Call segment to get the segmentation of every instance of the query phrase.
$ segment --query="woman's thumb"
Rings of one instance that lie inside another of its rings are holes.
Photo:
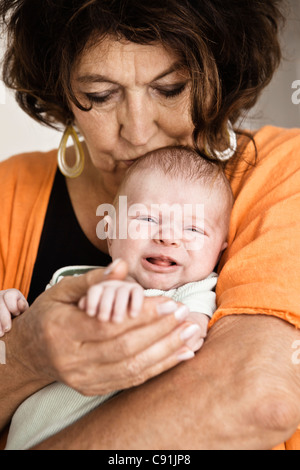
[[[117,259],[108,266],[104,270],[102,269],[99,273],[99,269],[93,270],[87,273],[87,278],[88,288],[103,281],[112,280],[121,280],[125,279],[128,274],[128,267],[126,262],[121,259]]]
[[[115,260],[105,269],[104,274],[104,276],[108,276],[107,277],[112,275],[117,276],[121,276],[121,280],[122,279],[127,276],[128,272],[128,268],[127,263],[120,258],[119,258]]]

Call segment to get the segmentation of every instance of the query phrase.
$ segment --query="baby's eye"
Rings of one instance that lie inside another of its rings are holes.
[[[156,222],[155,218],[154,218],[150,216],[140,216],[136,218],[138,219],[136,220],[152,223],[156,223]]]
[[[197,227],[191,226],[193,227],[188,227],[184,229],[187,230],[189,232],[195,233],[200,235],[204,235],[204,230],[198,227]]]

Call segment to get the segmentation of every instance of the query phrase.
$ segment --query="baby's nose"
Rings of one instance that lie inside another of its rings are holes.
[[[160,245],[169,246],[171,246],[175,248],[178,247],[180,247],[181,243],[181,241],[178,237],[178,239],[165,237],[160,237],[156,239],[154,239],[154,242]]]

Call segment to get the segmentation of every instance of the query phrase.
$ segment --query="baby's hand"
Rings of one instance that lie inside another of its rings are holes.
[[[185,320],[191,322],[195,331],[194,336],[189,340],[187,344],[190,349],[195,352],[201,348],[207,335],[208,324],[210,319],[206,314],[202,314],[197,312],[191,312]],[[196,325],[199,327],[197,329]]]
[[[12,325],[11,316],[17,316],[25,311],[29,306],[24,296],[19,290],[15,289],[7,289],[9,290],[0,291],[0,337],[10,330]]]
[[[86,296],[81,299],[78,305],[80,309],[84,310],[90,317],[96,317],[100,320],[106,322],[110,320],[116,323],[122,323],[127,313],[132,319],[138,316],[142,307],[144,298],[144,290],[138,283],[127,281],[109,280],[91,287]]]

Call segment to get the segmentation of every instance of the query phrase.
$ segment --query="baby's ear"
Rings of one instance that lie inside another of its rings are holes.
[[[217,264],[218,264],[224,251],[225,251],[228,246],[228,243],[226,242],[224,242],[222,246],[221,247],[221,248],[217,262]]]

